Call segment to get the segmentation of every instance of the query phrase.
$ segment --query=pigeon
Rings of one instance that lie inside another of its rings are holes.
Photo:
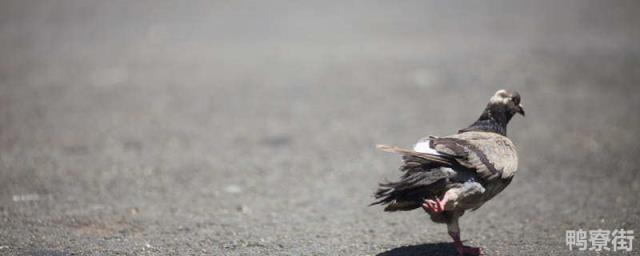
[[[406,211],[421,208],[430,215],[431,220],[437,223],[445,223],[459,255],[484,255],[480,248],[464,246],[460,239],[459,218],[467,211],[476,210],[508,186],[517,170],[518,160],[515,146],[507,136],[507,125],[515,114],[525,115],[519,93],[514,91],[498,90],[492,97],[479,118],[467,128],[459,130],[457,134],[443,137],[430,136],[419,140],[412,150],[386,145],[377,145],[380,150],[402,154],[403,163],[400,169],[403,173],[399,181],[379,184],[379,188],[375,194],[376,201],[370,205],[378,204],[385,205],[384,211]]]

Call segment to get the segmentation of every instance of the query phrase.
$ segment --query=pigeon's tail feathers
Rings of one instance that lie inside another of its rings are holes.
[[[450,167],[454,166],[455,160],[446,155],[439,155],[431,153],[419,152],[412,150],[386,145],[378,145],[377,148],[383,151],[401,154],[403,157],[404,163],[400,168],[404,173],[399,181],[395,182],[388,182],[379,184],[379,188],[375,194],[376,201],[370,205],[380,204],[386,205],[384,211],[405,211],[420,208],[425,198],[433,198],[442,194],[446,184],[446,179],[456,174]]]
[[[399,211],[407,211],[416,209],[422,206],[419,203],[411,201],[395,201],[393,202],[388,204],[384,209],[384,211],[388,212]]]
[[[370,205],[380,204],[386,206],[384,211],[403,211],[412,210],[421,207],[424,199],[437,197],[442,195],[446,189],[447,182],[447,178],[457,175],[454,170],[447,167],[437,166],[430,162],[419,164],[425,159],[419,158],[413,158],[409,159],[405,158],[405,164],[400,168],[405,172],[399,181],[380,183],[378,189],[374,195],[377,200]]]
[[[376,204],[386,205],[383,211],[406,211],[415,209],[420,207],[420,202],[413,200],[409,200],[401,201],[397,190],[395,190],[393,183],[381,183],[379,188],[375,194],[376,201],[370,204],[369,206],[378,205]]]
[[[380,145],[375,146],[380,150],[387,152],[402,154],[405,161],[405,165],[410,162],[408,160],[413,164],[425,164],[430,162],[442,166],[450,167],[454,164],[453,160],[449,157],[445,155],[439,155],[430,153],[418,152],[413,150],[405,149],[393,146],[385,145],[380,144]]]

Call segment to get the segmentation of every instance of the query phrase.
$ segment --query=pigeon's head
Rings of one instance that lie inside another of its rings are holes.
[[[525,115],[521,102],[521,99],[519,93],[514,91],[509,91],[502,89],[504,90],[499,90],[491,97],[489,102],[484,110],[478,120],[466,128],[459,131],[460,132],[477,131],[494,132],[506,136],[507,125],[513,116],[517,114]]]
[[[518,92],[514,91],[509,91],[502,89],[496,92],[491,98],[489,102],[489,107],[504,109],[509,116],[512,116],[516,114],[520,114],[524,117],[525,113],[521,103],[521,98]]]

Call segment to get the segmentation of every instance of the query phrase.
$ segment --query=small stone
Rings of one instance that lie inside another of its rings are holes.
[[[250,213],[250,208],[248,206],[244,205],[240,205],[238,206],[237,206],[236,210],[239,212],[246,214]]]
[[[234,185],[229,185],[224,188],[224,190],[225,192],[231,194],[237,194],[242,192],[242,188],[240,186]]]

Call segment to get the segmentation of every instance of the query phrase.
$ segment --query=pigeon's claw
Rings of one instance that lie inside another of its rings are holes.
[[[428,199],[425,200],[422,206],[422,207],[426,212],[431,213],[440,213],[444,212],[446,203],[447,203],[447,200],[439,200],[437,197],[436,200]]]
[[[460,241],[460,236],[459,232],[449,232],[450,235],[454,241],[454,245],[459,255],[459,256],[470,255],[476,256],[479,255],[484,255],[484,254],[480,248],[476,247],[474,247],[464,246],[461,240]]]
[[[482,252],[481,248],[476,247],[462,246],[457,246],[456,249],[459,255],[462,256],[467,255],[471,255],[475,256],[486,255]]]

